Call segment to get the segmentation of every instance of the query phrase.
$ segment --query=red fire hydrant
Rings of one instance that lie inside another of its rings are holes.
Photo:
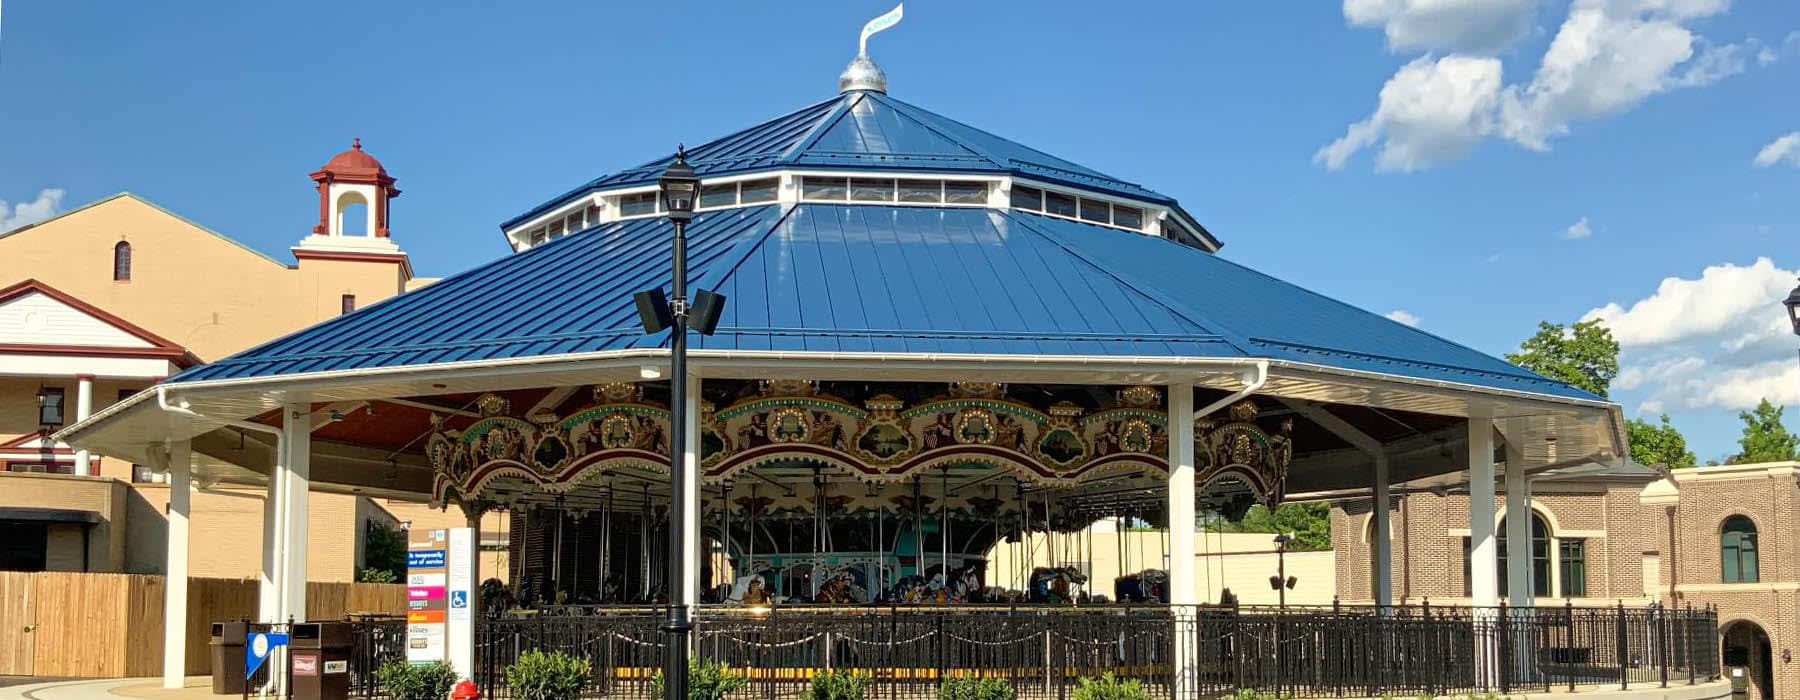
[[[466,679],[460,681],[454,686],[450,696],[452,700],[479,700],[480,693],[476,685],[472,680]]]

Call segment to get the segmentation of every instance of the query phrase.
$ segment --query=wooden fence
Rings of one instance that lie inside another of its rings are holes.
[[[160,675],[163,646],[165,580],[163,576],[48,572],[0,572],[0,675],[109,678]],[[209,639],[211,622],[254,618],[258,603],[258,585],[256,580],[189,578],[186,665],[189,676],[211,673]],[[307,591],[307,619],[340,619],[352,613],[404,613],[407,604],[404,585],[330,582],[310,582]]]

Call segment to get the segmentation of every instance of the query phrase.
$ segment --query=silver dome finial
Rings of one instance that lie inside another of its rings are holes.
[[[868,57],[867,42],[871,36],[894,26],[903,18],[904,4],[902,3],[889,12],[866,23],[862,30],[859,45],[859,52],[856,57],[839,77],[838,86],[841,93],[863,90],[886,94],[888,85],[885,73]]]

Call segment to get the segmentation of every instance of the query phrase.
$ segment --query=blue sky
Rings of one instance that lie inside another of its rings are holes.
[[[1625,372],[1613,393],[1630,415],[1667,410],[1703,460],[1734,452],[1738,410],[1762,395],[1800,404],[1800,370],[1778,306],[1800,265],[1800,135],[1800,64],[1800,4],[1770,0],[1356,0],[1296,3],[911,2],[904,22],[871,42],[897,97],[1174,196],[1226,242],[1225,256],[1380,313],[1403,312],[1423,328],[1496,354],[1511,350],[1544,319],[1568,323],[1596,313],[1625,341]],[[279,255],[317,220],[309,174],[356,136],[400,179],[392,229],[422,275],[446,275],[506,253],[497,223],[585,180],[830,96],[863,22],[890,8],[884,0],[783,3],[117,3],[11,0],[0,26],[0,228],[128,190],[260,249]]]

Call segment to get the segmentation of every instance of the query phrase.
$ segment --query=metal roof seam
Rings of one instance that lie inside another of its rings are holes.
[[[858,92],[850,95],[841,95],[828,113],[819,119],[802,135],[781,152],[776,162],[783,164],[791,164],[798,156],[802,154],[847,113],[852,106],[864,99],[865,93]]]
[[[1047,218],[1009,210],[1005,215],[1031,231],[1045,238],[1077,258],[1101,271],[1136,292],[1151,298],[1194,325],[1218,335],[1244,355],[1254,355],[1249,351],[1248,340],[1243,335],[1214,322],[1181,304],[1170,301],[1169,295],[1155,293],[1146,289],[1135,280],[1127,280],[1119,273],[1080,252],[1045,227],[1038,227],[1033,220]],[[1143,235],[1122,232],[1118,235]],[[1180,245],[1169,240],[1169,245]]]

